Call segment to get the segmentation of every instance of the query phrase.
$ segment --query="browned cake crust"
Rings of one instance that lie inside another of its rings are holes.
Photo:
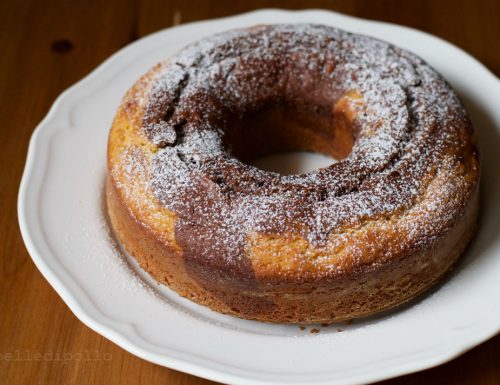
[[[154,67],[128,91],[117,113],[109,136],[108,157],[107,203],[111,223],[120,242],[155,279],[188,298],[217,311],[249,319],[275,322],[326,323],[370,315],[406,302],[436,283],[454,264],[474,233],[478,208],[479,172],[478,154],[470,121],[458,97],[441,76],[415,55],[384,42],[324,26],[302,25],[276,25],[233,31],[204,39]],[[259,170],[247,162],[267,153],[292,149],[309,150],[329,154],[340,160],[332,166],[305,174],[285,176]]]

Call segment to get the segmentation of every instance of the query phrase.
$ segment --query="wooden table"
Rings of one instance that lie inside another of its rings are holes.
[[[219,17],[265,7],[308,8],[326,8],[366,18],[388,21],[410,26],[430,32],[454,43],[474,55],[495,73],[500,75],[500,5],[498,0],[444,1],[431,0],[423,1],[380,0],[376,1],[349,0],[325,1],[286,0],[282,1],[261,0],[247,1],[226,0],[212,1],[158,1],[110,0],[88,5],[86,1],[63,1],[57,2],[2,0],[0,4],[0,128],[2,150],[0,154],[0,200],[1,204],[0,233],[0,384],[99,384],[103,383],[186,384],[202,384],[208,381],[149,363],[128,353],[83,325],[70,311],[34,266],[25,248],[18,229],[16,208],[17,192],[31,133],[60,92],[87,74],[111,54],[140,37],[160,29],[184,22]],[[500,335],[452,361],[439,367],[386,382],[386,384],[500,384]]]

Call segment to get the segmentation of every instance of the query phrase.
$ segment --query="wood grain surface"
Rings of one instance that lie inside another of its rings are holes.
[[[500,75],[500,2],[496,0],[405,1],[395,0],[364,1],[360,0],[316,1],[295,0],[279,1],[264,0],[244,1],[229,0],[209,1],[155,1],[109,0],[100,2],[72,1],[36,1],[0,0],[0,7],[0,142],[2,147],[0,155],[0,384],[193,384],[208,384],[208,381],[149,363],[128,353],[83,325],[70,311],[34,266],[25,248],[18,229],[16,203],[19,183],[24,165],[30,135],[59,93],[87,74],[115,51],[144,35],[176,24],[234,14],[265,7],[299,8],[325,8],[361,17],[392,22],[414,27],[437,35],[463,48],[481,61],[496,74]],[[500,335],[450,362],[435,368],[388,381],[383,384],[500,384]]]

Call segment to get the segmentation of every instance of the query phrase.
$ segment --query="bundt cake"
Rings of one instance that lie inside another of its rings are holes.
[[[108,150],[107,204],[110,222],[120,243],[153,278],[184,296],[216,311],[248,319],[286,323],[330,323],[369,315],[406,302],[435,284],[455,263],[474,233],[478,209],[479,157],[471,122],[458,96],[440,75],[416,55],[383,41],[322,25],[286,24],[258,26],[221,33],[196,42],[150,69],[125,95],[110,130]],[[339,161],[330,166],[304,174],[282,175],[252,167],[251,161],[266,154],[291,150],[302,150],[328,154]]]

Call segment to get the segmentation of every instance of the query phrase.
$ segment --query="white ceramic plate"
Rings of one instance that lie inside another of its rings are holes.
[[[114,55],[88,76],[61,95],[33,135],[19,195],[19,219],[23,237],[35,264],[79,319],[96,331],[137,356],[168,367],[227,383],[250,384],[332,383],[347,384],[371,382],[427,368],[447,361],[496,334],[500,329],[500,198],[500,186],[497,172],[500,162],[500,85],[498,79],[472,57],[454,46],[430,35],[404,27],[358,19],[324,11],[293,12],[274,10],[265,10],[232,17],[189,24],[161,31],[135,42]],[[102,207],[102,192],[105,173],[106,140],[113,116],[122,96],[138,77],[157,62],[169,56],[185,45],[215,32],[262,23],[283,23],[310,22],[330,25],[384,39],[417,53],[444,75],[463,98],[480,135],[483,167],[481,223],[479,233],[460,265],[448,279],[430,294],[406,307],[382,316],[349,325],[322,327],[317,334],[292,325],[274,325],[242,320],[218,314],[181,298],[169,290],[154,284],[119,252],[110,237]]]

